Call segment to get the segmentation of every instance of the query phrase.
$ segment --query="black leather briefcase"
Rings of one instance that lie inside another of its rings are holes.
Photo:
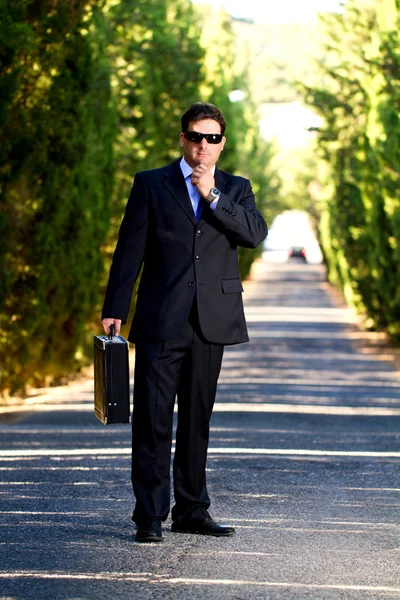
[[[114,327],[112,324],[110,336],[94,336],[94,407],[97,418],[105,424],[120,423],[130,423],[130,394],[128,341],[121,336],[113,336]]]

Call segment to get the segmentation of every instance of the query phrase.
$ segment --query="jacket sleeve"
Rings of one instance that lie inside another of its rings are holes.
[[[254,194],[249,181],[244,179],[244,188],[239,198],[234,198],[223,193],[221,194],[216,207],[213,213],[214,217],[221,223],[235,241],[237,245],[249,248],[256,248],[266,237],[268,233],[268,229],[265,221],[263,217],[256,207]]]
[[[142,175],[138,173],[135,177],[134,183],[128,201],[125,212],[119,231],[118,239],[111,266],[102,313],[102,319],[107,318],[121,319],[125,324],[128,316],[134,285],[139,274],[144,258],[147,233],[148,217],[148,198],[147,189]]]

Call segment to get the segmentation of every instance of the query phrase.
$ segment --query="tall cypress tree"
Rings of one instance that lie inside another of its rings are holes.
[[[381,0],[377,3],[348,1],[342,15],[331,16],[325,20],[330,41],[327,45],[327,60],[324,66],[325,87],[306,89],[306,98],[320,113],[325,123],[318,136],[319,149],[330,168],[330,181],[332,193],[324,208],[321,221],[321,232],[331,280],[342,286],[349,301],[357,306],[371,318],[371,323],[385,329],[394,336],[400,337],[400,286],[399,249],[400,239],[399,216],[400,212],[398,143],[400,134],[399,99],[400,65],[399,45],[400,8],[394,0]]]
[[[0,389],[18,390],[28,383],[39,385],[59,378],[78,366],[85,340],[85,328],[98,297],[98,280],[103,268],[100,250],[107,232],[109,204],[113,181],[113,142],[115,126],[107,60],[99,37],[93,34],[103,26],[97,0],[60,0],[55,3],[48,0],[0,0],[0,57],[1,65],[0,88],[0,114],[2,133],[0,177],[2,242],[1,246],[0,361],[2,366]]]

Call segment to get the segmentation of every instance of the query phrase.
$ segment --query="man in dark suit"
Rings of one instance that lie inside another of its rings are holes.
[[[175,505],[172,510],[172,532],[225,536],[232,535],[235,529],[217,524],[208,513],[210,502],[206,485],[206,460],[209,436],[209,425],[225,345],[248,341],[242,301],[242,285],[239,277],[237,246],[256,248],[267,236],[266,224],[256,205],[249,180],[220,171],[215,166],[226,141],[224,135],[226,124],[221,111],[212,104],[198,102],[191,105],[182,118],[180,142],[184,157],[165,167],[137,173],[122,222],[110,272],[102,316],[103,329],[108,333],[110,325],[114,323],[116,335],[127,318],[134,284],[143,265],[135,313],[128,339],[136,344],[132,452],[132,482],[136,503],[132,519],[137,524],[136,542],[162,542],[161,522],[166,520],[170,507],[170,464],[174,401],[178,398],[178,421],[173,469]]]

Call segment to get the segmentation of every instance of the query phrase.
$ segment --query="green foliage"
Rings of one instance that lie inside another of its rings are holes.
[[[236,173],[250,179],[256,198],[257,207],[265,217],[267,224],[271,224],[273,219],[282,209],[282,200],[280,194],[280,180],[275,170],[271,167],[274,151],[273,146],[260,137],[258,122],[253,116],[258,114],[256,108],[249,98],[243,107],[243,113],[237,123],[242,124],[241,139],[239,136],[238,145],[242,152],[242,158],[237,164]],[[263,252],[263,246],[261,245],[256,249],[239,248],[239,265],[241,277],[245,278],[249,273],[253,262]]]
[[[305,88],[306,100],[316,108],[324,119],[324,126],[318,134],[320,156],[330,165],[330,179],[332,193],[323,206],[321,225],[322,240],[331,280],[342,286],[348,299],[368,315],[373,323],[396,337],[400,337],[400,194],[399,190],[400,162],[398,151],[400,136],[399,102],[400,98],[400,8],[391,0],[376,6],[370,2],[357,2],[349,0],[342,15],[331,16],[325,19],[329,39],[325,64],[321,65],[324,75],[324,87]]]
[[[85,343],[85,328],[98,297],[98,280],[103,267],[100,249],[106,235],[109,199],[113,180],[113,144],[115,121],[110,90],[108,63],[94,30],[103,25],[97,2],[78,1],[0,0],[0,49],[1,72],[0,83],[2,136],[0,178],[1,208],[1,318],[0,339],[1,389],[7,389],[12,393],[28,383],[39,385],[61,377],[77,366]]]
[[[105,256],[108,267],[115,246],[118,230],[135,173],[141,170],[159,167],[172,161],[180,156],[179,136],[180,128],[180,118],[190,104],[199,98],[199,87],[203,79],[202,70],[203,51],[199,43],[200,32],[193,7],[189,0],[151,0],[139,3],[135,0],[126,0],[122,3],[111,3],[107,13],[109,44],[109,58],[113,68],[112,81],[118,116],[118,136],[115,148],[116,156],[115,184],[113,198],[112,216]],[[135,307],[133,300],[127,325],[122,329],[122,335],[127,336],[129,326]],[[106,280],[104,276],[101,290],[105,290]]]
[[[111,256],[134,174],[140,170],[159,166],[179,157],[180,116],[192,102],[201,99],[220,105],[228,120],[229,136],[221,167],[252,179],[260,209],[270,211],[278,194],[278,182],[270,170],[271,148],[259,138],[256,112],[250,98],[236,105],[229,100],[231,90],[248,85],[235,64],[231,20],[224,12],[213,25],[213,44],[204,45],[201,17],[189,0],[0,0],[0,125],[3,133],[0,149],[0,233],[3,239],[0,248],[0,392],[15,393],[28,385],[40,385],[61,381],[91,357],[91,335],[99,329],[98,319]],[[247,273],[255,254],[246,250],[239,255],[242,275]]]
[[[227,141],[219,162],[219,167],[227,171],[250,179],[256,198],[258,208],[270,224],[281,207],[280,182],[276,173],[271,167],[274,148],[260,136],[258,109],[253,100],[247,74],[248,68],[235,53],[235,39],[232,19],[221,9],[215,10],[199,5],[199,14],[201,18],[203,32],[201,42],[205,52],[205,77],[202,89],[202,99],[216,104],[222,111],[227,123],[226,137]],[[249,274],[252,263],[262,252],[262,245],[256,249],[239,248],[239,266],[241,275],[244,279]],[[230,100],[230,93],[235,90],[244,91],[244,99],[235,103]]]
[[[117,103],[119,134],[117,150],[117,204],[125,204],[129,189],[134,173],[140,170],[161,166],[179,156],[179,146],[180,116],[199,94],[199,86],[202,80],[201,70],[203,53],[198,40],[200,34],[192,5],[188,0],[149,0],[145,2],[134,0],[125,0],[121,3],[112,3],[106,15],[110,33],[109,54],[113,69],[113,87]],[[123,192],[118,186],[123,186]]]

